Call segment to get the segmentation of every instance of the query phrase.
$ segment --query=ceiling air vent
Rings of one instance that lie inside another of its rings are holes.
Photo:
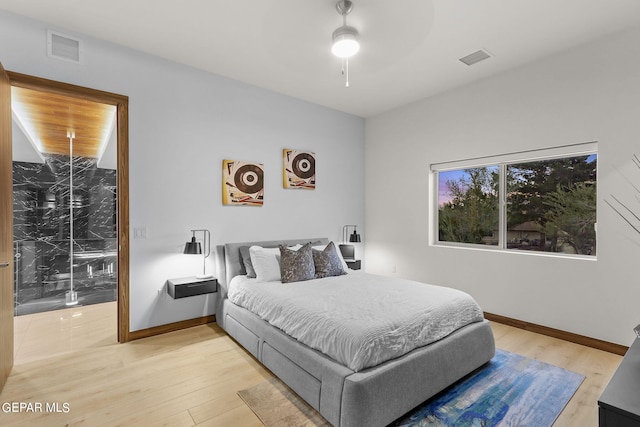
[[[81,63],[82,44],[81,40],[73,37],[49,30],[47,33],[47,48],[48,56],[54,58],[77,63]]]
[[[464,57],[459,59],[460,61],[469,66],[470,66],[487,59],[491,57],[491,55],[487,52],[486,51],[481,49]]]

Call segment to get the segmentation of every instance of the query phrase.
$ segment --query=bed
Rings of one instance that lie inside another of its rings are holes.
[[[280,245],[303,245],[309,242],[323,246],[330,242],[325,238],[229,243],[215,247],[218,279],[220,285],[216,321],[225,331],[322,415],[335,427],[360,427],[385,426],[408,412],[432,396],[489,361],[495,354],[494,338],[488,321],[472,313],[473,321],[463,320],[464,326],[444,325],[454,331],[445,331],[445,336],[433,336],[424,346],[414,339],[404,341],[418,342],[417,347],[400,349],[399,353],[374,351],[363,359],[358,351],[342,354],[346,345],[333,345],[335,351],[321,348],[311,339],[322,332],[332,337],[335,329],[344,329],[329,321],[334,315],[316,316],[316,329],[294,327],[307,324],[293,320],[289,326],[278,324],[277,318],[289,319],[295,309],[282,308],[273,300],[263,300],[262,309],[247,305],[259,315],[240,305],[245,303],[241,297],[253,282],[245,279],[246,271],[243,259],[248,247],[276,248]],[[380,294],[387,298],[385,288],[391,288],[397,293],[398,286],[415,286],[415,282],[404,284],[389,278],[388,286],[381,277],[359,272],[352,272],[342,277],[313,280],[295,287],[319,288],[313,284],[317,280],[325,281],[322,287],[345,286],[341,281],[347,280],[361,282],[361,286],[378,286],[376,291],[368,294]],[[380,348],[386,343],[376,341],[383,334],[374,328],[367,333],[366,344]],[[440,318],[446,321],[455,310],[436,304],[442,311]],[[268,321],[263,318],[270,307],[276,307],[275,316]],[[384,360],[376,359],[380,353],[389,353]],[[292,326],[291,336],[282,330]],[[383,321],[385,309],[380,309],[380,317]],[[387,347],[403,347],[396,342]],[[340,324],[355,323],[337,319]],[[451,290],[456,296],[460,291]],[[362,307],[370,306],[363,301]],[[314,297],[315,302],[323,297]],[[383,326],[390,322],[382,321]]]

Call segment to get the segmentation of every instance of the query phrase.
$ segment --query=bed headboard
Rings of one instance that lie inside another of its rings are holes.
[[[247,246],[277,247],[280,245],[287,245],[304,244],[310,242],[319,242],[323,244],[329,243],[328,238],[308,238],[304,239],[294,239],[284,240],[262,241],[245,242],[235,243],[227,243],[223,245],[219,245],[215,247],[217,277],[220,286],[224,287],[223,298],[226,296],[226,290],[228,284],[232,278],[240,274],[246,274],[240,253],[240,247]]]

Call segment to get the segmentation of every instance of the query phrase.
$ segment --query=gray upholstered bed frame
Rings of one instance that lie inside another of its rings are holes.
[[[441,340],[413,351],[401,357],[359,372],[355,372],[317,351],[295,340],[248,311],[230,302],[227,298],[227,285],[232,278],[244,272],[239,251],[240,246],[258,245],[265,247],[274,247],[280,244],[292,244],[321,241],[327,243],[327,238],[231,243],[216,247],[217,272],[220,285],[218,306],[216,312],[217,323],[240,344],[336,427],[365,427],[384,426],[392,422],[440,391],[487,362],[494,356],[495,348],[493,334],[487,320],[466,326]]]

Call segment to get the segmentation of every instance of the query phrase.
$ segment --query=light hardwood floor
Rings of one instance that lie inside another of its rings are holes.
[[[214,323],[122,344],[116,344],[115,302],[53,312],[49,315],[41,314],[16,318],[16,364],[0,397],[0,405],[9,402],[42,403],[42,413],[0,413],[0,425],[19,426],[196,426],[262,426],[260,422],[237,395],[237,391],[259,383],[273,375],[242,349]],[[584,374],[586,378],[557,421],[556,426],[597,426],[597,400],[621,360],[620,356],[495,323],[493,329],[498,347]],[[46,413],[46,404],[58,404],[59,413]]]

